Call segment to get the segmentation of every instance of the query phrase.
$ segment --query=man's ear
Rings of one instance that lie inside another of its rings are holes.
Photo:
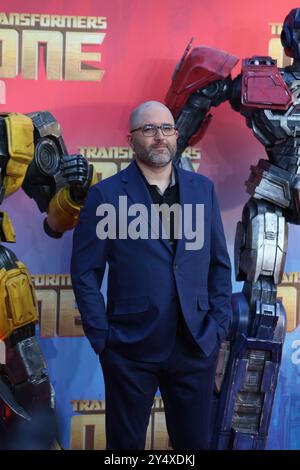
[[[132,135],[133,134],[129,133],[127,135],[127,140],[130,147],[132,148]]]

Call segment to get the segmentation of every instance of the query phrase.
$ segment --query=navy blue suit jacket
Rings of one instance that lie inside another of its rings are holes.
[[[119,196],[128,196],[128,205],[135,203],[142,203],[150,210],[151,200],[148,189],[134,161],[126,169],[92,187],[89,192],[84,206],[80,213],[79,222],[74,232],[71,271],[72,282],[85,333],[96,353],[101,353],[106,344],[114,350],[130,358],[154,362],[165,360],[171,352],[176,334],[178,298],[187,325],[194,339],[207,357],[227,335],[231,316],[231,269],[218,205],[213,185],[209,179],[201,175],[181,169],[177,170],[179,189],[180,204],[204,204],[204,246],[198,250],[186,250],[186,238],[177,241],[177,248],[174,254],[168,240],[162,238],[156,239],[113,239],[99,240],[96,234],[96,226],[100,219],[96,214],[97,207],[104,203],[113,204],[118,215]],[[99,290],[107,262],[109,266],[108,276],[107,307]]]

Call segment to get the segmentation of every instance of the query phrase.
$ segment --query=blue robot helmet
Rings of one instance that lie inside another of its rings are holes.
[[[296,8],[291,10],[284,20],[283,27],[281,34],[281,42],[284,49],[286,55],[295,59],[300,59],[300,8]]]

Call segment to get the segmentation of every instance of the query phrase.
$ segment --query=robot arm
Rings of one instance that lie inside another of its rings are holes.
[[[231,93],[232,81],[230,73],[238,59],[224,52],[211,48],[203,46],[195,47],[188,55],[189,45],[175,70],[171,85],[167,94],[165,101],[174,116],[179,132],[176,161],[179,161],[181,154],[188,145],[192,145],[198,141],[204,134],[211,118],[209,111],[212,106],[217,106],[226,100],[230,98]]]
[[[36,112],[24,117],[32,124],[30,133],[31,139],[30,159],[20,182],[25,193],[35,200],[41,212],[47,212],[48,215],[44,223],[44,228],[49,237],[60,238],[65,231],[73,228],[77,224],[78,215],[90,185],[96,182],[96,176],[92,165],[90,165],[82,155],[69,155],[62,137],[60,126],[54,117],[48,112]]]
[[[44,222],[44,228],[47,234],[52,237],[57,238],[61,237],[63,233],[67,230],[73,229],[77,223],[80,210],[82,206],[90,186],[96,183],[96,173],[93,166],[89,164],[83,156],[79,155],[64,155],[61,161],[60,167],[67,184],[58,191],[51,200],[48,207],[48,215]]]
[[[28,168],[32,161],[34,155],[33,126],[32,120],[28,116],[15,113],[6,114],[2,115],[0,124],[1,142],[1,198],[0,203],[6,197],[18,190],[22,185]]]

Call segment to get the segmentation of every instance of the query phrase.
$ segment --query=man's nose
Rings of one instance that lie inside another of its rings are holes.
[[[161,128],[159,127],[157,127],[156,133],[154,137],[154,138],[159,140],[165,137],[163,133]]]

